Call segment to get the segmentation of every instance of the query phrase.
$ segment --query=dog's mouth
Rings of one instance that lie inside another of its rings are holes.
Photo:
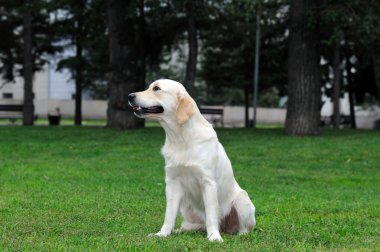
[[[140,106],[132,106],[133,111],[138,114],[157,114],[162,113],[164,112],[164,108],[161,106],[142,107]]]

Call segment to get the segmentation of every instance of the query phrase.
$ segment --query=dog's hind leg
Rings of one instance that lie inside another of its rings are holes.
[[[238,216],[239,222],[239,227],[238,234],[243,234],[247,233],[254,228],[256,224],[255,213],[255,208],[248,195],[245,191],[241,191],[234,200],[233,202],[233,206],[236,210]]]

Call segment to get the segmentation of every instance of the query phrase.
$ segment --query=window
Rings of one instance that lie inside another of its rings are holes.
[[[3,93],[3,98],[6,99],[13,99],[13,93]]]

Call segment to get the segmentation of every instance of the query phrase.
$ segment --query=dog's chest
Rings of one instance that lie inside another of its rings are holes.
[[[185,150],[178,149],[178,148],[172,151],[167,149],[163,148],[161,153],[164,155],[166,166],[166,177],[179,182],[183,191],[185,198],[190,201],[194,204],[200,207],[202,196],[203,180],[206,176],[205,171],[200,165],[194,162],[195,158],[192,156],[194,152]]]
[[[183,200],[190,202],[195,207],[200,210],[203,209],[202,192],[203,184],[203,180],[204,176],[200,167],[196,166],[179,166],[175,167],[167,167],[166,172],[166,176],[179,182],[179,184],[183,193]]]
[[[161,152],[164,157],[166,166],[186,166],[192,160],[194,160],[193,153],[194,155],[194,151],[184,146],[173,145],[165,144],[166,145],[162,148]]]

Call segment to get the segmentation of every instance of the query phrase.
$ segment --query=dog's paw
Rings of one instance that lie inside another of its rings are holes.
[[[161,231],[155,234],[155,235],[159,237],[166,237],[170,235],[170,232],[163,232]]]
[[[212,233],[212,234],[208,236],[208,240],[211,241],[219,242],[223,242],[223,240],[219,233]]]
[[[183,233],[183,230],[180,228],[174,230],[174,234],[178,234]]]
[[[170,233],[163,232],[159,231],[161,232],[153,233],[149,234],[148,237],[166,237],[170,235]]]

